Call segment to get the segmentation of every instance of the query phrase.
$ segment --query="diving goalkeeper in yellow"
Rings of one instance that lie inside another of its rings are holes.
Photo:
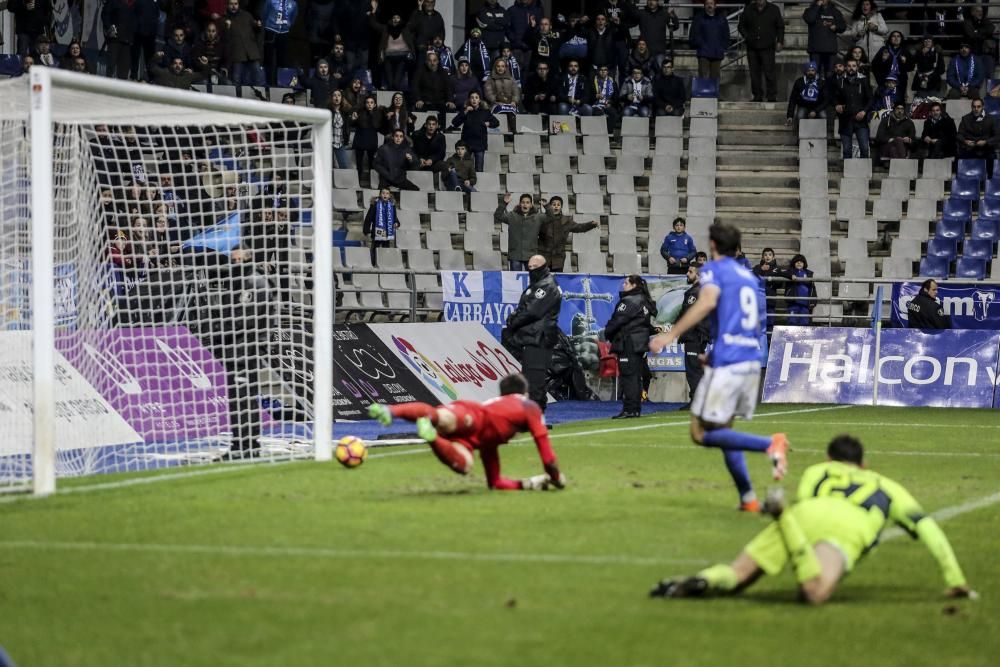
[[[976,597],[968,585],[947,538],[933,518],[924,514],[920,505],[902,485],[875,472],[863,468],[863,447],[858,439],[841,434],[830,442],[827,449],[828,461],[807,468],[799,485],[797,501],[786,510],[782,493],[771,493],[763,510],[776,518],[775,522],[751,540],[732,563],[712,566],[691,577],[661,581],[650,592],[651,597],[692,597],[705,595],[738,593],[751,585],[763,574],[778,575],[790,562],[799,585],[801,600],[820,605],[831,596],[840,580],[874,547],[887,523],[892,522],[925,545],[937,561],[951,597]]]

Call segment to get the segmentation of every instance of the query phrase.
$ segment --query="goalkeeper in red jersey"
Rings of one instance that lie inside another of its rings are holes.
[[[527,397],[528,386],[523,374],[512,374],[502,379],[499,385],[501,396],[482,403],[460,400],[436,407],[424,403],[416,402],[388,406],[373,403],[369,408],[369,415],[385,426],[391,424],[394,417],[416,422],[418,436],[428,442],[439,460],[457,473],[465,475],[471,471],[473,463],[473,450],[479,450],[489,488],[501,490],[547,490],[551,488],[565,488],[565,479],[559,470],[556,457],[551,446],[541,410],[538,405]],[[506,478],[501,475],[498,448],[520,432],[526,431],[533,436],[546,473],[520,480]]]

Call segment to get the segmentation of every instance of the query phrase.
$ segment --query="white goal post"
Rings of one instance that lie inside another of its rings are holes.
[[[0,82],[0,434],[0,492],[30,488],[39,496],[55,492],[57,476],[140,470],[223,459],[309,457],[329,461],[332,453],[333,393],[333,291],[331,115],[325,110],[212,95],[115,80],[37,66],[25,77]]]

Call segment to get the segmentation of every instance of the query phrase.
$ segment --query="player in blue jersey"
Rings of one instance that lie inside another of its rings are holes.
[[[710,229],[710,252],[713,259],[700,269],[701,289],[698,300],[670,330],[651,339],[649,348],[657,354],[706,317],[710,316],[712,346],[708,354],[705,374],[692,399],[690,434],[696,444],[722,449],[727,467],[740,495],[740,510],[759,511],[760,505],[753,490],[743,451],[765,452],[772,461],[774,479],[781,480],[787,471],[788,440],[785,434],[777,433],[769,437],[735,431],[732,426],[735,417],[752,418],[758,394],[762,353],[760,338],[764,327],[762,315],[765,311],[758,278],[734,258],[740,245],[740,232],[732,225],[714,224]]]

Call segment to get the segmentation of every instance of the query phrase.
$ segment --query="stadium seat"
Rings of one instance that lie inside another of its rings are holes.
[[[543,116],[535,114],[518,114],[514,121],[514,131],[517,133],[531,133],[542,134],[546,131],[543,125]]]
[[[493,235],[491,230],[472,230],[466,232],[463,236],[463,245],[465,250],[470,252],[483,251],[493,251]]]
[[[549,136],[549,152],[554,155],[574,156],[578,154],[576,140],[576,136],[569,134],[558,134]],[[519,137],[524,135],[515,135]]]
[[[650,153],[650,141],[648,137],[630,137],[626,136],[621,138],[621,155],[633,156],[641,158],[647,157]]]
[[[980,181],[974,178],[968,178],[956,177],[951,180],[950,199],[968,201],[977,201],[980,197],[979,187]]]
[[[534,175],[529,173],[508,172],[505,177],[506,181],[505,186],[507,192],[512,194],[515,199],[524,193],[531,194],[535,193]],[[513,201],[514,205],[518,202]]]
[[[561,133],[574,135],[578,133],[578,117],[574,115],[557,115],[550,115],[550,128],[559,125]]]
[[[835,215],[837,220],[848,220],[866,216],[866,202],[864,198],[857,198],[841,196],[837,200],[836,211]]]
[[[671,220],[678,215],[680,208],[678,194],[655,194],[651,196],[650,211],[655,211],[657,215],[665,216]],[[668,222],[668,232],[671,226]]]
[[[931,200],[914,198],[906,202],[906,219],[909,221],[915,221],[928,222],[937,219],[938,215],[936,201]]]
[[[847,178],[861,178],[870,179],[872,175],[872,167],[871,160],[866,158],[848,158],[843,161],[843,175]]]
[[[919,269],[919,276],[940,279],[944,279],[948,278],[949,272],[949,260],[945,258],[928,256],[921,259]]]
[[[359,181],[357,169],[333,169],[333,184],[336,189],[345,189],[360,190],[361,188]]]
[[[470,197],[469,212],[487,212],[492,213],[495,209],[499,202],[499,193],[495,192],[471,192]]]
[[[490,251],[477,251],[473,252],[473,268],[480,271],[491,270],[500,270],[504,268],[502,265],[502,258],[500,252]]]
[[[662,155],[679,156],[683,155],[683,139],[679,137],[657,137],[654,149],[654,157]]]
[[[601,230],[597,228],[587,232],[571,234],[571,243],[573,252],[580,254],[588,252],[595,252],[599,253],[601,249]],[[576,220],[582,222],[587,220]]]
[[[449,250],[453,249],[452,243],[451,232],[441,231],[426,231],[426,247],[431,250]]]
[[[465,227],[467,232],[472,232],[493,233],[495,229],[496,225],[493,218],[493,212],[496,207],[496,203],[489,212],[483,212],[467,213],[465,217]]]
[[[607,172],[605,157],[598,155],[584,155],[578,156],[577,167],[577,172],[581,174],[586,174],[601,175]]]
[[[911,278],[913,273],[912,268],[913,259],[907,258],[900,258],[890,257],[884,259],[882,264],[881,277],[895,280]]]
[[[683,136],[683,118],[675,116],[658,116],[655,120],[655,138],[666,137],[679,138]]]
[[[1000,199],[994,198],[985,198],[979,201],[978,208],[977,218],[985,220],[1000,220]]]
[[[942,179],[927,177],[923,177],[916,180],[914,194],[914,198],[936,201],[940,200],[944,198],[944,183]]]
[[[484,164],[483,171],[490,172],[495,172],[499,173],[501,169],[501,163],[500,154],[487,151],[484,155]]]
[[[640,137],[648,139],[649,135],[649,118],[639,117],[623,117],[621,123],[621,137]]]
[[[358,203],[357,191],[353,189],[349,190],[333,189],[333,200],[332,204],[334,210],[347,211],[358,211],[362,210]]]
[[[540,135],[530,134],[518,134],[514,136],[514,154],[530,155],[532,158],[541,152],[541,139]]]
[[[458,214],[455,212],[434,212],[430,214],[430,229],[433,231],[442,231],[452,233],[460,233]]]
[[[569,156],[562,155],[543,154],[543,172],[550,173],[561,173],[568,174],[572,172],[570,164]]]
[[[848,224],[848,238],[852,238],[863,239],[867,241],[872,241],[877,240],[878,236],[877,224],[875,220],[867,218],[851,219]]]
[[[626,252],[624,253],[617,253],[613,255],[613,270],[615,273],[628,275],[631,274],[642,274],[641,258],[639,254],[635,252]]]
[[[585,136],[608,136],[608,122],[606,117],[602,116],[588,116],[590,117],[581,116],[579,119],[580,129],[580,133]]]
[[[668,273],[669,266],[666,260],[663,259],[659,252],[651,252],[647,254],[648,270],[649,273],[655,275],[663,275]]]
[[[635,217],[626,215],[611,215],[608,222],[609,234],[629,234],[635,237],[637,233]]]
[[[984,104],[986,112],[996,120],[1000,120],[1000,98],[995,98],[988,94],[984,99]]]
[[[973,259],[991,260],[994,256],[992,240],[976,239],[965,241],[963,245],[963,252],[962,257]]]
[[[485,172],[477,173],[475,188],[479,192],[498,193],[502,191],[498,172]]]
[[[358,246],[348,246],[344,248],[344,265],[346,268],[359,269],[367,269],[372,268],[370,249],[366,247]]]
[[[879,197],[904,200],[909,198],[910,192],[910,181],[906,179],[894,178],[883,178],[880,184]]]
[[[844,272],[846,278],[875,278],[875,260],[869,257],[860,257],[858,258],[850,258],[844,261]]]
[[[403,190],[400,194],[399,208],[419,212],[429,212],[428,193],[424,191],[419,191]]]
[[[496,154],[509,154],[512,152],[506,145],[505,139],[503,135],[491,131],[487,136],[487,151]],[[540,135],[527,135],[537,137]],[[524,136],[522,135],[514,135],[517,136]]]
[[[569,192],[566,175],[559,173],[544,173],[540,175],[540,184],[539,188],[540,192],[547,194],[556,194]],[[597,186],[590,193],[600,193],[599,181],[597,175],[589,175],[586,178],[591,178]],[[574,175],[574,187],[578,178],[584,178],[584,176]]]
[[[821,118],[815,119],[803,119],[799,120],[799,139],[825,139],[827,135],[827,127],[826,120]]]
[[[609,226],[611,232],[608,237],[608,250],[609,254],[627,253],[637,253],[636,242],[636,238],[634,234],[618,232]]]
[[[889,173],[890,178],[897,178],[909,180],[915,180],[918,176],[918,168],[919,160],[913,159],[894,159],[889,161],[890,168]]]
[[[717,171],[717,160],[715,155],[704,155],[696,153],[689,153],[688,167],[689,177],[694,176],[709,176],[713,181]]]
[[[878,221],[898,221],[902,219],[902,201],[894,198],[883,198],[881,196],[874,201],[873,208],[873,217]]]
[[[982,159],[959,159],[957,163],[956,174],[956,178],[974,179],[978,181],[986,180],[986,161]]]
[[[603,195],[599,194],[581,194],[575,196],[575,210],[577,213],[603,215],[605,212]]]
[[[607,174],[607,192],[612,195],[617,194],[635,194],[634,180],[632,176],[625,175]]]
[[[689,136],[693,138],[697,137],[714,138],[718,137],[718,120],[713,118],[695,118],[690,121],[689,132]]]
[[[839,192],[841,198],[846,198],[844,197],[867,199],[869,192],[869,179],[865,178],[850,178],[846,177],[840,179]]]
[[[614,173],[636,177],[643,176],[645,172],[645,157],[648,153],[648,140],[645,140],[647,149],[644,155],[634,150],[626,151],[623,145],[623,152],[617,159]]]
[[[964,99],[954,99],[945,101],[946,112],[951,118],[956,119],[956,126],[961,118],[971,112],[971,99],[966,98]]]
[[[820,238],[829,238],[831,234],[829,219],[819,218],[804,218],[801,223],[801,234],[803,237]]]
[[[921,257],[921,244],[920,240],[900,238],[896,238],[892,240],[890,256],[894,258],[903,258],[911,260]]]
[[[579,273],[600,274],[607,274],[607,264],[605,255],[599,251],[595,252],[590,252],[578,252],[576,257],[577,261],[577,269]]]
[[[828,217],[830,213],[830,202],[828,197],[819,197],[815,198],[800,198],[800,217],[804,218],[809,217],[813,217],[817,218],[824,217]]]
[[[676,175],[680,173],[680,155],[662,154],[655,154],[652,159],[652,174],[657,177],[664,175]],[[657,179],[649,179],[652,181],[659,180]]]
[[[718,115],[719,102],[717,98],[701,97],[694,97],[689,103],[687,115],[691,118],[716,118]]]
[[[867,283],[841,283],[839,287],[838,297],[845,299],[856,299],[860,300],[867,299],[870,295],[870,285]]]
[[[572,190],[574,194],[601,194],[601,188],[598,174],[574,174],[572,178]],[[559,175],[562,179],[563,190],[565,190],[565,176]]]
[[[991,198],[1000,199],[1000,177],[1000,172],[996,172],[994,178],[987,180],[985,184],[984,195],[985,198]]]
[[[959,220],[963,222],[970,222],[972,214],[972,202],[967,200],[956,200],[950,198],[944,201],[942,212],[942,218],[950,220]]]
[[[914,240],[923,241],[927,240],[929,233],[929,221],[925,220],[905,220],[900,223],[899,232],[899,238],[910,240]]]
[[[719,98],[719,84],[718,80],[709,78],[693,77],[691,81],[691,98]]]
[[[935,238],[928,241],[926,255],[929,257],[936,257],[946,259],[953,262],[957,255],[957,240],[953,239]]]
[[[922,177],[943,181],[951,178],[952,174],[953,158],[942,158],[940,159],[930,159],[924,160],[922,172]]]
[[[379,275],[374,273],[370,274],[363,274],[355,273],[352,277],[353,286],[359,298],[359,305],[364,308],[377,310],[385,308],[385,303],[383,299],[383,294],[379,284]]]
[[[829,180],[826,176],[820,177],[800,176],[799,183],[799,193],[800,197],[827,197],[829,194]]]
[[[587,155],[591,155],[609,157],[613,155],[610,146],[609,138],[607,135],[597,136],[583,135],[583,154]]]
[[[963,256],[958,259],[956,266],[955,277],[960,278],[976,280],[982,280],[986,278],[987,259],[975,259]]]
[[[518,173],[529,174],[540,173],[537,164],[535,154],[515,154],[508,155],[508,173]]]
[[[936,223],[935,230],[935,238],[942,239],[960,239],[964,238],[966,225],[965,221],[959,220],[942,219]]]
[[[611,214],[638,215],[638,202],[635,194],[611,194]],[[712,202],[714,203],[714,196]]]
[[[837,241],[837,254],[839,259],[843,261],[868,257],[868,241],[864,239],[854,238],[842,238]]]
[[[399,209],[397,212],[397,218],[400,224],[400,229],[421,230],[420,213],[415,211]]]
[[[970,237],[974,240],[983,240],[992,242],[996,242],[1000,233],[997,232],[1000,227],[1000,221],[980,218],[973,222]]]
[[[458,213],[465,212],[464,193],[456,191],[439,191],[435,193],[435,211],[452,212]]]

